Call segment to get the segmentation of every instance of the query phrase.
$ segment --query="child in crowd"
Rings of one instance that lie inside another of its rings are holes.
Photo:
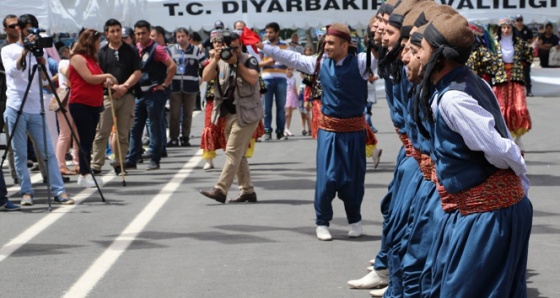
[[[297,86],[295,78],[293,75],[294,68],[287,68],[286,72],[287,78],[287,88],[285,110],[286,120],[286,124],[284,132],[284,136],[293,136],[289,129],[291,124],[292,115],[294,110],[299,107],[299,99]]]

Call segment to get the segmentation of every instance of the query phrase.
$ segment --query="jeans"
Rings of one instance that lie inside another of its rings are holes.
[[[164,144],[163,143],[165,132],[165,127],[163,124],[164,111],[167,95],[165,91],[144,92],[144,97],[136,100],[135,113],[135,117],[130,136],[130,149],[126,159],[132,163],[136,164],[142,148],[142,134],[148,118],[150,121],[150,142],[152,145],[152,156],[151,160],[159,163],[160,161]]]
[[[96,130],[100,117],[100,108],[74,103],[76,104],[69,104],[69,109],[75,124],[80,141],[80,147],[82,151],[79,155],[80,174],[84,175],[90,173],[91,173],[91,156]]]
[[[49,131],[47,127],[43,127],[43,120],[40,114],[31,114],[22,112],[16,127],[15,122],[18,114],[17,110],[8,107],[4,114],[4,119],[12,136],[11,146],[14,154],[16,172],[20,183],[21,189],[20,194],[33,194],[29,172],[27,168],[27,133],[32,138],[40,154],[37,158],[41,158],[48,157],[48,171],[49,175],[48,180],[51,186],[53,195],[59,195],[65,192],[64,186],[50,137],[45,137],[43,130]],[[46,153],[45,150],[45,140],[46,142]]]
[[[264,79],[267,89],[267,93],[264,94],[264,120],[265,132],[270,133],[272,132],[272,112],[273,96],[276,101],[276,132],[278,135],[282,135],[284,131],[285,123],[285,110],[287,87],[287,82],[285,78],[274,78],[270,79]]]

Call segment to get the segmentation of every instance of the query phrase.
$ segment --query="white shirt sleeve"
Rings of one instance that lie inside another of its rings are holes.
[[[369,78],[369,71],[366,71],[366,67],[367,57],[368,54],[371,55],[371,63],[370,68],[371,72],[375,74],[375,71],[377,67],[377,61],[371,52],[368,53],[364,52],[358,54],[358,65],[363,78],[366,80]]]
[[[261,52],[271,57],[275,60],[287,66],[292,67],[302,72],[307,73],[313,73],[315,69],[316,61],[317,58],[314,56],[305,56],[297,52],[287,50],[283,50],[278,47],[272,46],[264,43],[264,47]]]
[[[440,113],[446,124],[454,131],[460,134],[468,147],[474,151],[482,151],[489,163],[501,169],[511,169],[521,178],[526,195],[529,187],[529,182],[525,174],[527,170],[519,148],[511,138],[505,138],[500,135],[495,128],[495,122],[492,114],[480,106],[476,100],[469,95],[463,92],[454,90],[450,90],[443,95],[437,108],[437,113]]]

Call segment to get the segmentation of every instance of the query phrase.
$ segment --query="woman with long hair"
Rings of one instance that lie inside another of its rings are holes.
[[[82,150],[79,157],[80,171],[80,176],[77,184],[88,187],[94,187],[95,183],[91,175],[91,169],[90,167],[92,148],[97,126],[103,106],[103,86],[110,86],[118,81],[112,74],[103,74],[97,60],[97,54],[100,47],[101,33],[93,29],[86,29],[80,35],[75,46],[70,60],[69,75],[69,80],[72,87],[69,100],[69,109],[76,126],[80,142],[80,149]]]
[[[502,114],[509,130],[516,143],[523,152],[524,149],[521,142],[521,136],[531,129],[531,119],[527,108],[525,82],[523,68],[525,64],[531,64],[533,59],[533,52],[529,44],[518,36],[517,31],[513,29],[513,21],[509,18],[500,18],[495,46],[498,57],[504,62],[505,76],[497,76],[492,79],[493,83],[493,90],[498,100]]]

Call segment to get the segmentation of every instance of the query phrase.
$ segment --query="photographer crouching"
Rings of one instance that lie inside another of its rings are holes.
[[[19,17],[20,40],[3,48],[1,58],[6,70],[7,100],[7,107],[4,113],[4,118],[12,137],[11,146],[14,154],[16,171],[20,183],[21,205],[33,205],[33,191],[27,166],[27,138],[28,134],[38,146],[41,159],[48,155],[48,178],[54,198],[54,202],[67,205],[75,203],[69,197],[65,190],[62,177],[60,173],[50,137],[43,133],[49,129],[43,126],[40,86],[48,85],[46,74],[39,70],[31,77],[33,67],[38,63],[45,66],[46,56],[42,48],[50,46],[49,39],[52,44],[52,39],[39,36],[38,22],[34,15],[27,14]],[[24,95],[29,84],[29,91],[24,103]],[[16,126],[16,120],[21,110],[21,114]]]
[[[203,82],[217,79],[214,88],[215,97],[211,120],[216,125],[219,117],[226,117],[225,133],[227,141],[225,151],[226,161],[220,177],[215,187],[208,191],[200,191],[203,195],[221,203],[225,203],[228,191],[232,184],[235,176],[237,176],[240,190],[240,194],[237,198],[229,200],[230,203],[251,202],[257,202],[257,197],[252,184],[247,160],[244,156],[254,131],[264,114],[260,97],[258,79],[258,63],[256,59],[247,53],[242,53],[238,34],[227,31],[217,34],[216,38],[221,38],[226,47],[214,49],[215,53],[209,64],[204,69],[202,78]]]

